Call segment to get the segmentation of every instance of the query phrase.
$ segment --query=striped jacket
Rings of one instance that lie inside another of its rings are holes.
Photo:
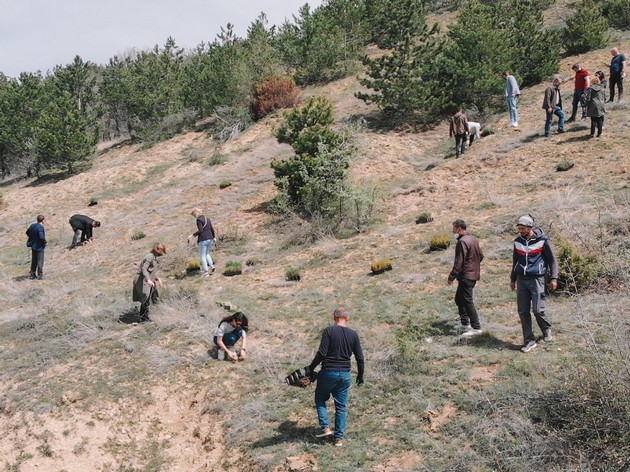
[[[511,275],[511,281],[516,282],[517,276],[534,277],[545,276],[550,269],[551,273],[551,280],[557,280],[558,276],[558,266],[554,252],[549,239],[540,228],[533,228],[534,234],[532,238],[528,240],[519,235],[514,241],[512,270]]]

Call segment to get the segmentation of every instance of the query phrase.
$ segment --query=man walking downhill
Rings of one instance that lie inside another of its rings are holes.
[[[609,79],[610,83],[610,97],[608,102],[614,102],[615,90],[615,86],[617,86],[618,94],[618,101],[621,102],[623,97],[623,80],[626,75],[626,58],[624,54],[619,53],[618,48],[613,48],[611,51],[612,59],[610,65],[610,75]]]
[[[546,306],[545,277],[550,270],[551,274],[550,290],[555,291],[557,287],[558,267],[554,252],[549,239],[540,228],[533,228],[534,224],[533,218],[529,215],[519,217],[517,224],[519,235],[514,241],[513,254],[513,261],[510,286],[512,290],[517,289],[517,308],[521,323],[524,341],[521,351],[525,353],[529,352],[537,346],[536,338],[533,332],[530,307],[533,311],[538,325],[542,332],[544,342],[552,341],[551,325],[545,313]]]
[[[28,238],[27,245],[31,250],[31,256],[30,279],[43,279],[44,253],[47,242],[45,234],[44,223],[45,217],[41,214],[37,216],[37,222],[30,225],[26,232]]]
[[[509,71],[503,71],[503,77],[506,81],[505,92],[505,96],[508,108],[510,120],[510,127],[518,128],[518,121],[517,100],[521,93],[515,77],[511,75]]]
[[[572,66],[572,69],[575,73],[575,81],[573,98],[572,103],[572,112],[570,117],[566,122],[575,122],[578,105],[579,104],[582,109],[582,120],[586,119],[586,92],[590,84],[589,75],[588,71],[582,67],[578,62]]]
[[[559,118],[558,125],[558,134],[564,133],[565,115],[562,109],[562,99],[559,87],[561,83],[559,79],[556,78],[550,86],[545,90],[542,108],[546,110],[545,133],[546,138],[551,136],[551,127],[554,113]]]
[[[455,115],[452,116],[450,122],[449,137],[455,136],[456,154],[456,158],[465,153],[467,141],[467,136],[469,132],[468,121],[463,107],[460,107]]]
[[[346,428],[348,393],[352,382],[350,370],[351,366],[351,357],[353,353],[358,367],[358,374],[356,380],[357,386],[364,383],[364,358],[359,337],[355,331],[347,327],[349,316],[344,308],[336,308],[333,313],[334,324],[324,329],[319,348],[309,368],[312,372],[322,362],[322,367],[318,377],[315,393],[315,402],[321,433],[316,436],[320,438],[334,436],[334,446],[342,446]],[[335,407],[335,430],[331,430],[326,404],[332,394]]]
[[[464,331],[462,336],[471,337],[482,333],[479,317],[473,301],[473,289],[480,278],[480,265],[484,256],[477,239],[466,231],[467,225],[463,220],[457,219],[452,224],[452,232],[457,235],[457,242],[453,267],[448,279],[449,286],[457,279],[458,285],[455,297],[455,302],[459,310],[460,322],[459,328]]]

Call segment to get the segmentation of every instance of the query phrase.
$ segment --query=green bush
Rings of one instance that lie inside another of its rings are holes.
[[[298,268],[288,268],[285,274],[285,277],[287,281],[299,281],[301,278],[301,276]]]
[[[242,272],[242,265],[240,262],[234,261],[228,261],[226,264],[225,269],[223,273],[225,276],[229,276],[240,275]]]
[[[224,180],[219,183],[219,187],[220,189],[224,189],[232,185],[232,182],[227,180]]]
[[[610,26],[619,29],[628,29],[630,26],[630,2],[627,0],[605,0],[602,5],[602,12],[607,19]]]
[[[94,206],[98,204],[98,199],[95,197],[91,197],[88,203],[88,206]]]
[[[591,287],[597,279],[598,271],[598,262],[596,257],[592,255],[585,255],[573,246],[570,241],[560,237],[557,242],[557,259],[559,267],[559,274],[558,285],[560,289],[576,292]]]
[[[416,219],[416,224],[428,223],[429,222],[433,221],[433,219],[430,212],[421,212]]]
[[[371,270],[373,274],[380,274],[386,271],[392,270],[392,265],[391,260],[387,259],[378,259],[380,260],[373,261],[371,264]]]
[[[429,243],[429,249],[432,251],[446,250],[450,245],[450,237],[448,233],[442,233],[432,237]]]
[[[601,7],[592,0],[586,0],[577,4],[575,16],[566,20],[567,25],[562,34],[563,38],[563,44],[568,54],[577,54],[601,48],[605,46],[607,42],[607,36],[608,22],[602,13]]]
[[[186,271],[187,273],[198,271],[200,270],[200,261],[196,259],[190,259],[187,264]]]
[[[573,162],[566,159],[565,159],[563,160],[562,160],[556,164],[556,171],[566,171],[574,167],[574,163]]]
[[[226,162],[228,158],[225,154],[219,152],[215,152],[210,158],[208,162],[209,167],[210,166],[214,166],[222,164]]]
[[[140,230],[137,230],[132,233],[131,238],[134,241],[142,239],[146,236],[144,232]]]

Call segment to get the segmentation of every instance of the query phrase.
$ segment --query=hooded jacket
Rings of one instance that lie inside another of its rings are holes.
[[[549,239],[540,228],[533,228],[533,235],[531,239],[526,239],[519,235],[514,241],[513,254],[513,262],[511,276],[511,281],[516,282],[517,276],[532,277],[538,277],[545,276],[550,269],[551,273],[551,280],[558,280],[558,267],[555,255]]]

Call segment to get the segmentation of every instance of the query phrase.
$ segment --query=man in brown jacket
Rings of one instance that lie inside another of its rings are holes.
[[[562,99],[560,89],[559,89],[561,82],[557,77],[550,86],[545,90],[542,108],[546,111],[545,132],[546,137],[551,137],[551,127],[554,113],[559,118],[558,125],[558,133],[564,133],[565,115],[562,109]]]
[[[465,152],[467,140],[467,136],[469,132],[468,121],[463,107],[460,107],[457,113],[451,117],[449,133],[449,137],[455,136],[456,152],[456,158]]]
[[[459,310],[460,322],[459,329],[464,331],[462,336],[474,336],[482,333],[480,322],[473,300],[473,289],[480,277],[480,265],[484,256],[477,239],[466,231],[467,225],[463,220],[458,219],[453,222],[452,232],[457,235],[457,242],[453,267],[448,279],[448,284],[451,285],[456,278],[459,282],[455,297],[455,302]]]

